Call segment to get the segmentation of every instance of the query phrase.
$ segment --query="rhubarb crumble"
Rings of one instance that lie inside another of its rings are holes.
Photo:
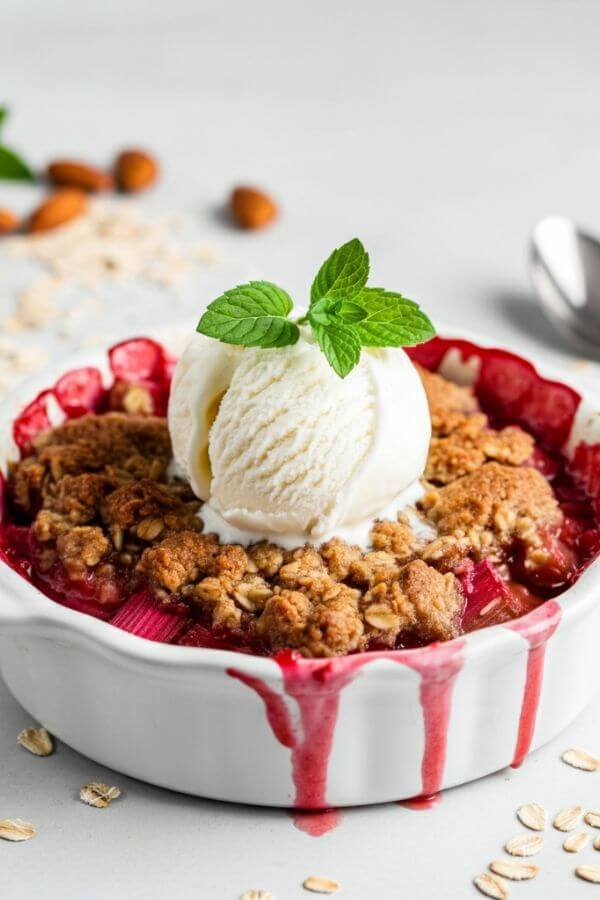
[[[90,377],[67,376],[53,389],[68,417],[53,428],[39,397],[14,426],[22,457],[9,466],[0,552],[5,561],[56,601],[148,638],[189,646],[224,648],[269,655],[288,647],[307,657],[328,657],[356,652],[419,646],[518,617],[570,586],[600,549],[600,541],[593,501],[571,476],[564,458],[528,431],[518,410],[507,417],[475,392],[417,364],[430,407],[432,434],[421,495],[408,516],[373,521],[368,549],[337,538],[287,549],[266,540],[243,546],[221,542],[215,534],[203,533],[202,504],[188,484],[172,474],[172,451],[165,411],[172,363],[159,346],[147,341],[156,357],[149,366],[141,338],[131,357],[144,370],[138,374],[120,344],[111,357],[115,381],[111,388],[90,389]]]

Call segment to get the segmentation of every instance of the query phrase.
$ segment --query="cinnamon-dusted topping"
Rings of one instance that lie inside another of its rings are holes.
[[[449,434],[470,415],[478,411],[478,403],[471,388],[457,385],[449,381],[436,373],[431,372],[416,364],[417,370],[421,378],[427,396],[432,422],[432,428],[434,435],[441,436]]]
[[[418,546],[418,542],[406,518],[402,515],[395,521],[381,520],[375,522],[370,534],[373,548],[380,551],[385,551],[393,555],[399,563],[406,562],[413,558]]]
[[[420,501],[421,507],[442,536],[450,536],[456,543],[465,542],[465,547],[479,556],[486,556],[501,547],[510,545],[516,538],[532,546],[541,545],[540,529],[558,525],[562,517],[558,504],[549,484],[539,472],[532,468],[517,468],[490,462],[476,471],[441,488],[430,491]],[[436,542],[423,554],[432,560]]]
[[[307,594],[298,590],[282,589],[267,600],[264,610],[256,622],[255,629],[256,635],[266,648],[274,652],[287,647],[299,650],[303,655],[325,657],[344,654],[363,647],[363,624],[358,609],[358,592],[342,584],[333,582],[326,588],[324,581],[320,586],[324,590],[320,602],[312,602]]]
[[[272,577],[276,575],[284,560],[284,551],[276,545],[265,541],[253,545],[248,548],[248,555],[260,574],[266,577]]]
[[[344,541],[339,538],[334,538],[321,546],[320,553],[329,573],[334,580],[343,581],[349,578],[357,565],[361,562],[363,555],[359,547],[349,545]]]
[[[248,557],[244,549],[237,545],[220,545],[214,536],[201,534],[193,531],[184,531],[166,538],[157,545],[144,551],[138,569],[147,576],[152,586],[174,593],[205,576],[227,577],[233,582],[239,581],[248,568]]]
[[[166,420],[158,417],[129,415],[117,412],[113,412],[102,415],[88,415],[70,420],[50,431],[42,433],[35,439],[34,446],[43,457],[43,448],[61,446],[75,447],[81,445],[94,448],[98,457],[96,469],[109,464],[116,465],[136,454],[152,458],[156,457],[170,459],[171,447]]]
[[[479,414],[474,414],[448,436],[440,438],[434,437],[431,442],[425,475],[429,481],[445,484],[470,473],[481,467],[486,461],[493,460],[507,464],[518,466],[526,462],[531,455],[534,445],[533,438],[519,428],[510,426],[499,431],[487,428],[485,424],[485,417]],[[481,428],[477,426],[483,424]]]
[[[126,481],[104,498],[100,506],[102,520],[108,526],[135,530],[138,537],[145,541],[151,541],[158,537],[166,529],[171,530],[194,529],[200,525],[196,515],[201,504],[182,486],[161,484],[146,478],[134,481]]]
[[[187,606],[197,628],[215,627],[217,634],[233,633],[244,645],[271,653],[289,647],[308,657],[330,657],[367,649],[390,648],[453,638],[460,633],[460,616],[464,600],[454,569],[466,556],[499,558],[517,539],[526,546],[526,565],[543,564],[549,551],[542,530],[560,523],[561,513],[547,481],[533,468],[518,467],[531,449],[531,439],[517,428],[491,430],[471,391],[424,372],[435,429],[429,464],[439,463],[437,482],[420,501],[421,514],[439,534],[426,545],[414,534],[407,519],[374,521],[371,533],[372,548],[366,552],[335,537],[318,548],[308,545],[289,552],[266,540],[248,547],[220,544],[215,535],[201,534],[200,504],[186,484],[167,478],[171,449],[166,422],[140,410],[84,416],[37,436],[31,454],[11,468],[8,491],[13,508],[33,526],[36,571],[52,579],[57,565],[59,578],[90,579],[96,601],[112,609],[134,590],[149,588],[164,605]],[[120,389],[111,401],[127,409],[127,393]]]
[[[447,640],[458,635],[458,619],[463,603],[463,597],[456,578],[450,573],[443,575],[421,560],[416,560],[403,569],[401,575],[402,589],[415,611],[416,620],[415,631],[423,641]]]
[[[425,475],[428,480],[440,484],[447,484],[476,470],[490,460],[512,465],[521,465],[530,458],[534,445],[533,438],[519,428],[511,426],[498,431],[489,427],[487,417],[480,410],[472,389],[456,385],[437,374],[417,367],[426,391],[431,413],[433,435]]]
[[[59,558],[63,563],[70,577],[74,579],[80,578],[85,576],[88,568],[95,567],[101,560],[107,556],[111,548],[111,544],[100,527],[84,526],[77,526],[56,537],[56,548]]]
[[[96,473],[83,473],[78,475],[66,475],[57,482],[47,479],[43,489],[43,508],[56,514],[72,525],[83,525],[95,521],[98,517],[101,504],[105,496],[119,484],[118,478]]]

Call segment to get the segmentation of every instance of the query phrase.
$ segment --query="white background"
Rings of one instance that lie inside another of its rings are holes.
[[[106,163],[123,144],[140,143],[156,151],[166,170],[160,185],[144,204],[193,216],[200,233],[221,248],[232,265],[214,276],[218,282],[241,270],[277,281],[301,299],[319,263],[335,245],[358,234],[371,252],[374,281],[418,299],[435,318],[477,330],[514,347],[554,356],[570,375],[577,363],[535,309],[525,270],[528,230],[539,216],[558,211],[600,230],[598,89],[600,8],[593,0],[414,2],[331,0],[295,2],[188,2],[3,0],[0,24],[0,87],[14,113],[4,135],[40,166],[53,156],[70,154]],[[37,760],[15,746],[15,737],[30,720],[0,685],[0,817],[17,816],[36,822],[40,835],[27,845],[0,845],[0,892],[14,898],[234,898],[250,887],[267,887],[280,900],[305,896],[299,884],[312,872],[340,879],[343,898],[475,897],[469,880],[500,852],[503,841],[519,830],[513,810],[532,797],[554,809],[575,802],[600,807],[600,775],[579,774],[559,763],[560,750],[578,743],[600,753],[599,703],[555,743],[534,755],[519,772],[504,771],[480,783],[449,792],[438,809],[420,814],[395,806],[349,811],[337,831],[319,840],[297,832],[285,812],[241,808],[174,795],[105,771],[62,746],[51,759]],[[217,212],[230,186],[240,180],[262,184],[278,197],[284,210],[279,224],[259,234],[241,234],[226,228]],[[515,897],[587,897],[594,888],[575,880],[571,871],[580,860],[600,863],[600,854],[590,848],[575,858],[561,851],[559,834],[551,833],[539,860],[543,870],[536,883],[514,886]],[[125,796],[108,811],[94,811],[75,800],[80,784],[93,779],[119,784]],[[158,312],[139,302],[111,313],[112,325],[137,331]],[[0,185],[0,203],[30,208],[36,189]],[[11,267],[1,262],[0,305],[9,311]]]

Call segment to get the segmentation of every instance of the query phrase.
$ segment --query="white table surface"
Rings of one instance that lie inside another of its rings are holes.
[[[160,155],[166,173],[157,189],[141,202],[149,209],[184,212],[193,218],[200,235],[222,250],[227,262],[198,287],[198,306],[243,274],[272,278],[302,299],[318,265],[336,244],[358,234],[371,253],[375,282],[417,298],[437,318],[482,331],[497,341],[554,358],[569,376],[579,364],[538,313],[530,295],[525,266],[527,234],[537,217],[557,211],[600,229],[598,178],[600,119],[597,113],[600,7],[593,1],[477,0],[398,2],[343,0],[288,2],[177,0],[159,4],[135,0],[48,3],[43,0],[3,0],[0,31],[0,71],[4,98],[14,110],[4,136],[40,166],[52,156],[73,153],[102,163],[126,143],[143,143]],[[600,702],[517,772],[507,770],[478,783],[448,792],[439,808],[419,814],[394,805],[346,812],[339,829],[318,840],[297,831],[286,813],[207,802],[159,790],[106,771],[61,745],[53,758],[37,760],[16,746],[16,735],[30,720],[0,683],[0,818],[18,816],[36,823],[40,833],[30,844],[0,845],[0,893],[10,898],[235,898],[250,887],[265,887],[281,900],[308,896],[299,885],[312,872],[340,880],[340,898],[476,897],[469,880],[500,854],[502,842],[519,830],[513,810],[532,797],[552,809],[575,802],[600,807],[600,776],[578,773],[559,762],[560,750],[578,744],[600,753]],[[240,180],[263,184],[280,199],[284,213],[277,226],[255,235],[226,229],[216,212],[230,186]],[[535,883],[514,886],[514,897],[589,897],[594,888],[575,880],[571,871],[579,861],[600,862],[600,854],[589,848],[574,858],[560,850],[560,835],[551,833],[539,861],[543,870]],[[146,305],[138,297],[128,306],[106,304],[110,330],[137,331],[159,315],[194,315],[197,301],[188,293],[184,299]],[[76,801],[78,787],[87,780],[104,780],[121,786],[125,796],[107,811],[95,811]],[[40,189],[0,184],[0,204],[27,210]],[[1,260],[0,310],[10,311],[12,263]],[[32,336],[54,353],[69,350],[46,334]]]

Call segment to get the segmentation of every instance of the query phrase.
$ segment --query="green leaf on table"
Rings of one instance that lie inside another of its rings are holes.
[[[369,257],[360,241],[356,238],[336,249],[321,267],[314,280],[311,290],[311,305],[324,298],[339,300],[350,300],[366,285],[369,273]]]
[[[293,306],[292,300],[284,290],[269,282],[263,281],[246,283],[228,291],[209,304],[197,327],[197,331],[226,343],[251,347],[272,348],[295,344],[299,337],[299,327],[287,317]]]
[[[0,106],[0,129],[2,125],[8,114],[8,108],[4,106]]]
[[[25,161],[15,153],[4,146],[0,144],[0,179],[11,180],[34,181],[35,177],[33,173]]]

